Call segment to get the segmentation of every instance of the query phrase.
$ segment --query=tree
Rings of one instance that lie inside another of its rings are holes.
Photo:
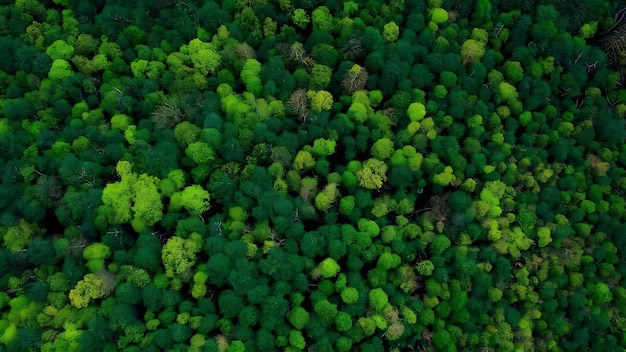
[[[330,156],[335,152],[336,142],[335,140],[322,138],[319,138],[314,141],[313,147],[305,147],[305,150],[309,151],[316,157],[320,157],[324,158]]]
[[[359,181],[359,186],[370,189],[380,189],[383,185],[383,183],[387,180],[386,173],[388,167],[385,162],[377,159],[370,158],[363,163],[361,168],[357,172],[357,177]]]
[[[314,9],[312,13],[312,27],[314,31],[321,31],[331,33],[333,30],[333,19],[329,9],[325,6],[319,6]]]
[[[255,97],[260,97],[263,86],[260,77],[259,79],[259,74],[261,71],[261,64],[255,59],[251,58],[246,60],[244,64],[240,75],[242,80],[246,86],[246,91],[253,93]]]
[[[74,47],[63,40],[58,40],[54,41],[51,45],[46,48],[46,54],[54,61],[58,59],[69,60],[74,54]]]
[[[310,74],[309,81],[309,90],[316,91],[322,90],[327,88],[331,81],[332,77],[332,69],[326,65],[320,64],[314,64]]]
[[[299,350],[303,350],[306,346],[306,342],[304,336],[303,336],[301,331],[297,330],[291,330],[289,334],[289,341],[290,345],[298,349]]]
[[[74,288],[70,290],[69,295],[70,303],[75,307],[79,309],[84,308],[93,300],[104,297],[106,295],[114,289],[114,284],[113,277],[109,272],[102,270],[97,273],[90,273],[85,275],[83,279],[78,282]]]
[[[133,219],[135,226],[140,226],[135,228],[139,233],[143,226],[151,226],[161,219],[163,215],[161,196],[158,187],[160,181],[157,177],[149,176],[145,173],[140,175],[138,179],[132,184],[132,194],[134,199],[134,203],[132,207],[134,214],[134,219]]]
[[[296,306],[290,310],[288,317],[289,322],[293,325],[296,329],[301,330],[306,326],[309,319],[309,313],[305,309],[300,306]]]
[[[517,90],[514,86],[507,82],[500,82],[498,85],[498,92],[503,102],[510,103],[508,104],[515,102],[518,98],[518,94]]]
[[[309,16],[304,9],[300,8],[298,8],[293,11],[291,18],[294,23],[295,24],[302,29],[305,29],[310,21],[310,17]]]
[[[161,257],[166,270],[166,275],[171,278],[172,278],[183,273],[194,266],[196,259],[196,253],[198,250],[196,243],[189,239],[185,239],[175,236],[167,241],[163,247]]]
[[[449,16],[448,12],[444,9],[440,8],[436,8],[432,10],[431,15],[431,21],[436,24],[441,24],[447,21],[448,21],[448,16]]]
[[[211,206],[209,202],[211,198],[209,192],[202,188],[200,185],[194,184],[194,185],[185,187],[181,192],[177,192],[172,195],[170,206],[170,210],[175,211],[183,207],[191,214],[195,216],[198,216],[209,210]]]
[[[312,169],[315,165],[315,160],[311,154],[311,153],[305,150],[300,150],[296,155],[293,162],[293,167],[296,171],[301,172],[306,171]]]
[[[174,137],[181,145],[186,146],[198,140],[201,132],[201,129],[195,125],[187,121],[183,121],[177,125],[174,130]]]
[[[87,266],[91,272],[96,272],[104,268],[104,260],[110,257],[111,253],[110,249],[107,245],[100,243],[96,242],[84,248],[83,253],[83,258],[88,261]]]
[[[196,164],[202,165],[210,163],[216,159],[216,153],[207,143],[203,142],[191,142],[187,147],[185,151],[186,155],[192,159]]]
[[[306,93],[309,98],[311,111],[315,113],[319,113],[323,111],[331,110],[333,103],[333,97],[331,93],[327,91],[323,90],[317,91],[310,91]]]
[[[310,111],[309,104],[309,98],[307,97],[307,93],[306,89],[298,89],[291,94],[288,103],[287,101],[287,106],[290,107],[295,114],[299,116],[297,117],[304,122],[306,122],[306,119]]]
[[[189,57],[193,64],[195,69],[199,71],[203,75],[210,73],[215,74],[221,63],[221,56],[217,51],[213,43],[205,43],[196,38],[190,41],[188,44],[181,47],[181,53],[185,53],[189,55]]]
[[[52,65],[48,73],[48,77],[53,81],[57,83],[62,83],[64,79],[68,78],[74,75],[74,73],[69,62],[63,59],[57,59],[52,62]]]
[[[332,322],[337,314],[338,313],[336,305],[328,301],[329,300],[323,299],[325,300],[321,300],[314,305],[314,310],[320,318],[328,322]]]
[[[384,160],[390,158],[394,152],[394,143],[388,138],[382,138],[373,143],[371,149],[371,153],[373,157],[379,160]]]
[[[331,258],[327,258],[320,262],[317,268],[318,271],[322,278],[329,278],[334,277],[339,273],[341,269],[337,262],[333,259]]]
[[[345,287],[341,290],[340,295],[343,302],[349,305],[357,303],[359,299],[359,292],[356,288],[352,287]]]
[[[421,276],[431,276],[435,268],[433,263],[429,260],[421,260],[417,265],[417,270]]]
[[[389,303],[387,294],[380,288],[373,288],[368,294],[370,308],[371,306],[375,311],[380,312]]]
[[[385,41],[391,43],[395,42],[398,38],[400,31],[398,25],[394,22],[392,21],[384,25],[383,30],[383,37]]]
[[[33,240],[43,232],[36,224],[30,224],[23,219],[20,219],[17,225],[6,228],[0,228],[0,232],[4,241],[4,247],[12,253],[16,253],[25,249],[29,244]]]
[[[315,196],[315,207],[319,209],[320,211],[327,212],[330,208],[335,202],[338,194],[337,185],[336,183],[330,183],[325,186],[323,190]]]

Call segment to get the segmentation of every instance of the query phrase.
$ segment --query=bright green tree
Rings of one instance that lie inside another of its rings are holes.
[[[341,269],[339,265],[334,259],[330,258],[327,258],[320,262],[317,268],[322,278],[329,278],[334,277],[339,273]]]
[[[333,30],[333,19],[329,9],[325,6],[319,6],[314,9],[312,13],[312,26],[314,31],[317,30],[326,32],[331,33]]]
[[[289,334],[289,341],[290,345],[301,351],[302,350],[306,347],[306,343],[305,339],[300,330],[291,330]]]
[[[310,18],[306,11],[305,10],[301,8],[296,8],[298,9],[295,9],[291,16],[291,18],[294,23],[295,24],[302,29],[306,28],[309,22],[310,22]]]
[[[323,90],[317,91],[310,91],[306,93],[309,98],[311,110],[312,112],[317,113],[327,110],[330,110],[333,104],[333,97],[331,93],[327,91]]]
[[[240,75],[242,80],[246,87],[246,90],[251,93],[258,97],[260,96],[262,91],[263,85],[259,76],[260,71],[261,73],[261,66],[260,62],[255,59],[251,58],[246,60],[244,64]]]
[[[386,172],[388,167],[385,162],[377,159],[371,158],[362,163],[362,167],[357,172],[357,177],[359,181],[359,186],[370,189],[380,189],[383,185],[383,184],[387,179]]]
[[[486,51],[486,47],[484,42],[478,40],[472,39],[466,39],[461,46],[460,51],[460,55],[463,65],[478,63],[484,55]]]
[[[211,206],[209,202],[210,200],[210,196],[209,192],[204,189],[199,185],[192,185],[184,188],[182,192],[180,192],[179,204],[183,206],[190,214],[197,216],[209,210]]]
[[[174,236],[167,241],[163,247],[161,257],[166,271],[165,272],[168,277],[174,277],[183,273],[195,265],[196,257],[197,247],[195,242],[189,239],[184,239],[180,237]]]
[[[417,265],[417,270],[421,276],[431,276],[435,268],[433,263],[429,260],[421,260]]]
[[[75,307],[80,309],[86,307],[93,300],[104,297],[107,294],[113,289],[114,284],[112,274],[101,271],[99,272],[86,274],[83,279],[79,281],[74,288],[70,290],[69,295],[70,303]]]
[[[111,253],[110,249],[107,245],[97,242],[95,242],[84,248],[83,253],[83,257],[87,262],[87,266],[92,273],[96,272],[104,268],[104,261],[110,257]]]
[[[195,163],[200,165],[204,164],[208,164],[216,159],[216,153],[207,143],[198,141],[190,143],[185,150],[185,154],[192,159]]]
[[[383,36],[384,40],[390,43],[397,41],[400,31],[398,25],[394,22],[393,21],[384,25],[383,30]]]
[[[431,21],[436,24],[441,24],[447,21],[448,21],[448,16],[449,16],[448,12],[444,9],[440,8],[436,8],[432,10],[431,15]]]
[[[59,40],[54,41],[51,45],[46,48],[46,54],[54,61],[58,59],[69,60],[74,54],[74,47],[63,40],[59,39]]]
[[[293,162],[293,167],[296,171],[301,172],[306,171],[312,169],[315,165],[315,160],[311,154],[311,153],[305,150],[300,150],[296,155]]]
[[[74,73],[71,66],[69,62],[63,59],[57,59],[53,61],[48,74],[48,77],[53,81],[58,83],[62,83],[65,78],[71,77]]]
[[[388,295],[380,288],[376,288],[371,290],[368,294],[369,302],[370,307],[371,307],[376,311],[382,311],[383,308],[389,303],[388,300]]]
[[[357,302],[359,297],[359,293],[357,289],[353,287],[346,287],[340,292],[340,296],[343,302],[347,304],[353,304]]]
[[[338,313],[337,306],[325,299],[318,302],[314,304],[314,311],[323,319],[329,322],[332,322],[337,314]]]
[[[20,219],[17,225],[12,226],[5,228],[0,227],[0,233],[4,242],[4,248],[8,249],[10,253],[16,253],[26,248],[32,240],[43,232],[36,224],[29,224],[25,219]]]
[[[384,160],[390,158],[394,151],[394,143],[388,138],[382,138],[373,143],[371,149],[371,153],[373,157],[379,160]]]
[[[196,38],[192,40],[185,46],[181,47],[181,53],[186,51],[193,64],[195,69],[199,71],[203,75],[210,73],[214,74],[220,66],[221,62],[221,56],[213,43],[205,43]]]
[[[301,330],[306,326],[309,319],[309,313],[305,309],[300,306],[296,306],[290,310],[288,316],[288,320],[296,329]]]

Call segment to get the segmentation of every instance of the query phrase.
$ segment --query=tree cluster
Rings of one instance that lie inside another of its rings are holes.
[[[626,265],[620,254],[626,251],[626,95],[622,44],[624,10],[612,1],[415,0],[321,2],[293,0],[141,1],[130,5],[121,1],[17,1],[0,4],[0,324],[0,350],[15,351],[361,351],[576,351],[585,350],[622,351],[626,346]]]

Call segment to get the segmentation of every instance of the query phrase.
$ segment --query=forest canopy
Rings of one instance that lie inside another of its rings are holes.
[[[626,9],[616,1],[582,0],[390,0],[309,1],[295,0],[159,0],[130,3],[117,0],[17,0],[0,2],[0,350],[15,351],[425,351],[623,351],[626,347],[626,240],[622,233],[626,225]]]

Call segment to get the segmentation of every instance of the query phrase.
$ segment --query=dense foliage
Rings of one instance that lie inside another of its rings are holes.
[[[149,1],[14,0],[0,2],[0,244],[0,349],[10,351],[304,351],[587,351],[622,351],[626,346],[626,236],[626,113],[624,15],[615,3],[597,0],[360,0],[338,1],[301,0]]]

